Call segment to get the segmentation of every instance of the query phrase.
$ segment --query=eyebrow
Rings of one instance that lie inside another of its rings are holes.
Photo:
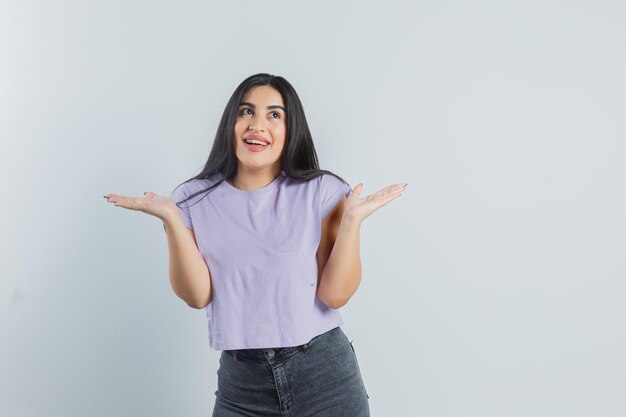
[[[282,110],[282,111],[286,113],[286,111],[282,106],[278,105],[273,105],[265,107],[268,109],[273,109],[277,108]],[[246,105],[252,107],[252,108],[256,108],[255,104],[248,102],[241,102],[239,106],[242,107],[240,106]]]

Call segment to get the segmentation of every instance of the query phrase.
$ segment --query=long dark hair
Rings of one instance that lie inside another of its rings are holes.
[[[281,95],[285,104],[286,122],[286,139],[280,162],[285,175],[295,182],[305,182],[325,174],[333,175],[345,184],[350,185],[344,179],[329,171],[320,169],[311,133],[308,126],[302,104],[293,86],[285,78],[265,73],[258,73],[247,78],[236,88],[226,105],[220,121],[209,157],[200,173],[178,185],[174,191],[184,183],[197,179],[207,179],[220,173],[218,181],[207,188],[189,195],[186,199],[175,203],[180,207],[181,203],[204,192],[209,193],[222,182],[235,176],[237,172],[237,159],[235,150],[234,131],[238,109],[243,98],[249,89],[258,86],[270,86],[276,89]]]

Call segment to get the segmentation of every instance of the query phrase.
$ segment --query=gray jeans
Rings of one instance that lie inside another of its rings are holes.
[[[369,397],[362,379],[354,347],[340,327],[336,327],[313,338],[307,343],[294,347],[227,350],[222,351],[217,372],[218,376],[218,387],[212,417],[263,417],[267,416],[320,417],[369,417]]]

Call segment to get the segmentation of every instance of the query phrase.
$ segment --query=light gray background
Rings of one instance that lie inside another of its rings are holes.
[[[626,380],[625,294],[624,145],[626,9],[622,1],[341,2],[300,2],[2,1],[0,9],[0,174],[3,195],[0,327],[0,415],[5,416],[209,416],[213,405],[219,354],[208,347],[205,311],[192,309],[174,295],[169,283],[166,238],[159,219],[115,207],[101,197],[108,192],[137,196],[148,190],[168,195],[176,185],[199,172],[208,155],[222,109],[237,84],[252,73],[265,72],[284,76],[294,85],[304,104],[322,165],[370,194],[396,181],[409,183],[403,196],[371,215],[362,226],[362,284],[343,312],[345,333],[353,339],[374,416],[569,416],[624,416]]]

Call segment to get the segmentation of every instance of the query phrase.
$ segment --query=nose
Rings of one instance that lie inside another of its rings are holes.
[[[253,131],[257,130],[258,131],[264,131],[264,120],[263,118],[257,119],[254,115],[250,121],[249,129]]]

